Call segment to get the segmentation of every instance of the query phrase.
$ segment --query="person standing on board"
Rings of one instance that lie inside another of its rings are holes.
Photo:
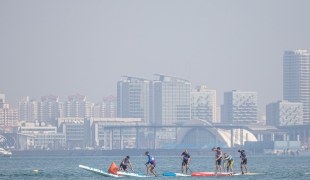
[[[128,165],[129,165],[131,170],[132,170],[133,173],[134,171],[132,165],[130,159],[129,161],[130,157],[128,156],[124,159],[123,159],[119,167],[119,170],[123,170],[122,169],[127,172],[128,172]]]
[[[184,166],[186,166],[186,174],[188,174],[189,165],[190,161],[190,156],[187,149],[180,155],[180,159],[183,159],[181,169],[183,175],[184,170]]]
[[[222,156],[222,152],[220,147],[215,148],[215,146],[212,150],[212,151],[216,151],[216,155],[214,156],[216,156],[215,160],[216,164],[216,174],[218,174],[218,168],[220,168],[220,173],[222,173],[222,168],[221,164]]]
[[[230,154],[224,153],[224,161],[227,161],[227,173],[228,171],[228,167],[230,171],[232,174],[233,172],[233,166],[232,168],[234,161],[234,160],[232,156]]]
[[[242,174],[244,174],[242,166],[243,165],[246,171],[245,173],[248,173],[247,162],[247,157],[244,150],[238,150],[238,152],[240,152],[241,163],[240,164]]]
[[[148,151],[147,152],[146,150],[145,155],[148,156],[148,162],[145,163],[145,164],[147,168],[147,172],[146,176],[148,176],[151,171],[153,173],[155,177],[157,177],[156,172],[154,170],[155,166],[156,168],[155,158],[150,155]],[[150,166],[147,165],[150,164]]]

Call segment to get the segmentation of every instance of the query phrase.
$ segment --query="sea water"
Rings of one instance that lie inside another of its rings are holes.
[[[111,163],[114,162],[118,165],[127,154],[123,156],[71,156],[41,157],[14,157],[10,158],[0,157],[0,180],[5,179],[12,180],[16,179],[21,180],[48,179],[104,179],[113,179],[89,172],[78,167],[80,164],[107,171]],[[162,176],[162,173],[167,172],[181,172],[181,159],[176,156],[154,156],[157,164],[155,170],[158,175],[157,179],[212,179],[216,178],[225,179],[298,179],[310,179],[310,156],[274,156],[254,155],[252,156],[248,156],[248,167],[250,172],[261,173],[257,175],[250,175],[226,177],[166,177]],[[191,172],[210,172],[215,171],[215,161],[213,156],[191,156],[191,159],[189,167]],[[130,159],[136,173],[145,174],[146,172],[146,168],[144,164],[147,160],[147,156],[131,156]],[[234,157],[235,161],[233,167],[235,172],[240,172],[240,157]],[[140,178],[128,177],[131,179],[142,179]],[[39,170],[36,172],[32,171],[34,170]]]

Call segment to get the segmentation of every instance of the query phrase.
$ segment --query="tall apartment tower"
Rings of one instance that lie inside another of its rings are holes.
[[[11,132],[13,126],[18,126],[18,109],[16,108],[10,108],[8,103],[2,103],[2,106],[0,108],[0,129],[3,129],[3,132]]]
[[[18,104],[19,118],[20,121],[32,122],[36,122],[34,121],[38,120],[38,103],[33,99],[34,100],[29,100],[29,96],[26,96],[25,98],[24,96]]]
[[[221,107],[221,122],[224,123],[256,123],[257,121],[257,92],[248,92],[237,90],[232,90],[234,91],[224,93],[224,103]]]
[[[41,98],[41,102],[38,102],[38,119],[40,122],[44,122],[50,124],[54,124],[56,119],[62,117],[62,113],[63,113],[62,109],[63,105],[60,101],[59,103],[59,97],[57,96],[52,95],[48,95],[46,96],[42,96]]]
[[[3,104],[5,103],[5,94],[0,94],[0,108],[3,108]]]
[[[197,86],[196,88],[191,90],[190,96],[191,108],[191,119],[202,119],[211,122],[216,122],[216,108],[217,110],[216,103],[216,90],[210,90],[205,86]]]
[[[153,98],[152,81],[143,78],[127,76],[123,76],[121,80],[117,82],[117,117],[130,118],[141,118],[142,121],[148,123],[153,123],[153,119],[152,108]]]
[[[280,101],[268,104],[266,107],[266,125],[279,126],[298,125],[302,125],[303,123],[303,103],[299,102],[289,102],[285,100],[281,101]]]
[[[86,96],[84,95],[75,94],[77,95],[72,95],[68,96],[68,102],[67,100],[64,104],[64,117],[69,118],[69,117],[76,118],[91,118],[92,112],[92,103],[86,101]]]
[[[176,77],[166,75],[154,74],[160,78],[153,82],[154,90],[154,112],[155,124],[160,125],[170,125],[181,124],[185,122],[190,120],[190,81]]]
[[[110,96],[103,98],[103,101],[98,103],[93,106],[93,116],[91,117],[100,118],[113,118],[117,117],[117,99],[116,97],[111,95],[112,96]]]
[[[303,102],[303,121],[306,125],[310,123],[310,55],[307,50],[289,50],[284,52],[283,59],[283,99],[292,102]]]

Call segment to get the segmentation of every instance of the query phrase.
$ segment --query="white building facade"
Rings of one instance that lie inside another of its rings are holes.
[[[284,101],[279,101],[277,102],[268,104],[266,107],[266,123],[267,125],[280,126],[299,125],[303,125],[303,103]]]
[[[216,90],[210,90],[205,86],[197,86],[196,88],[191,90],[190,96],[191,106],[191,119],[200,119],[205,120],[211,122],[216,122]]]
[[[57,118],[62,117],[62,113],[63,113],[62,109],[63,105],[60,101],[59,103],[59,97],[57,96],[52,95],[48,95],[46,96],[42,96],[41,98],[41,102],[38,102],[38,119],[40,122],[53,123],[56,119]]]
[[[33,100],[29,100],[29,96],[26,96],[25,98],[24,96],[18,104],[19,117],[19,121],[34,122],[37,120],[38,120],[38,105],[37,101]]]
[[[257,121],[257,115],[258,117],[257,109],[258,105],[257,104],[257,92],[249,92],[238,90],[232,90],[234,91],[224,93],[224,103],[221,107],[221,122],[224,123],[256,123]]]
[[[86,100],[86,96],[84,95],[74,94],[76,95],[72,95],[68,96],[68,102],[67,100],[64,104],[64,116],[62,117],[69,118],[90,118],[92,114],[92,108],[93,104],[87,101]]]

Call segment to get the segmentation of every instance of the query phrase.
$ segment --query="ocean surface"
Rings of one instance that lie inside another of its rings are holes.
[[[84,165],[107,171],[111,163],[114,162],[119,165],[121,161],[128,154],[124,154],[124,156],[109,156],[105,157],[101,156],[68,156],[62,157],[58,156],[54,157],[13,157],[9,158],[5,157],[0,157],[0,179],[14,180],[55,179],[59,180],[62,179],[114,179],[109,177],[105,177],[82,169],[77,166]],[[157,165],[155,169],[158,175],[157,179],[219,179],[282,179],[310,179],[310,156],[276,156],[254,155],[248,157],[248,164],[249,172],[261,173],[257,175],[245,175],[225,177],[166,177],[162,176],[162,173],[167,172],[176,172],[180,173],[181,169],[181,160],[176,156],[161,156],[155,157]],[[192,156],[191,158],[190,169],[192,172],[215,171],[215,162],[213,156]],[[146,174],[146,168],[144,164],[147,160],[147,156],[132,156],[130,158],[136,173],[142,174]],[[240,172],[240,158],[235,156],[234,172]],[[142,179],[140,178],[130,178],[128,179]],[[38,170],[38,172],[33,172],[33,170]]]

